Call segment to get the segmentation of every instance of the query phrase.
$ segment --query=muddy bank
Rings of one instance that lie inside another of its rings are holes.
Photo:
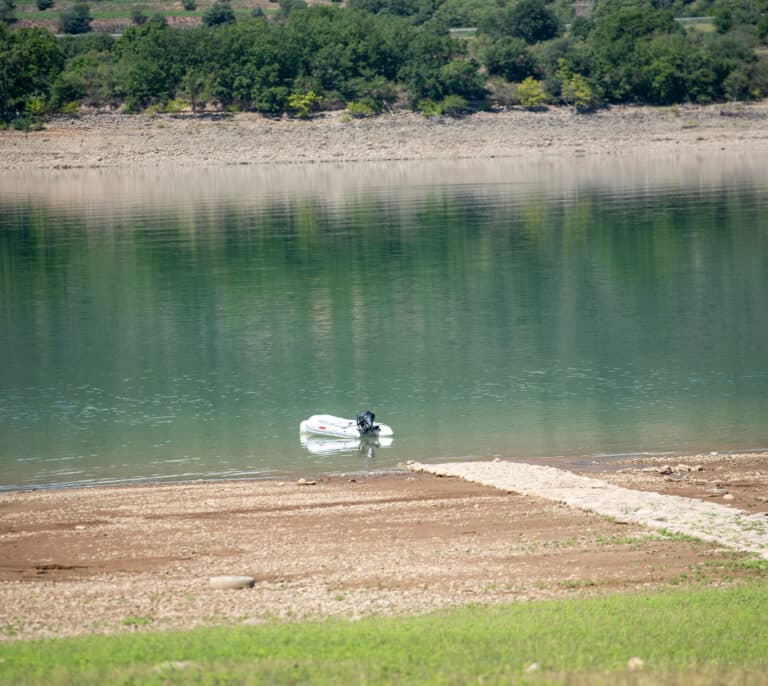
[[[247,112],[229,116],[89,114],[73,118],[52,118],[41,132],[0,131],[0,169],[85,168],[171,164],[184,166],[239,165],[368,161],[481,159],[554,156],[568,158],[601,155],[613,156],[652,152],[718,154],[721,150],[763,156],[768,150],[768,102],[743,105],[685,106],[668,108],[616,107],[580,115],[566,108],[551,108],[544,113],[519,110],[479,113],[459,119],[444,117],[428,119],[411,112],[400,112],[371,119],[351,119],[342,112],[330,112],[309,120],[271,119]]]

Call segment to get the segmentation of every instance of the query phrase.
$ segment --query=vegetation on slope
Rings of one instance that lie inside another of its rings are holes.
[[[768,0],[745,0],[686,3],[661,0],[600,0],[588,16],[575,16],[574,5],[564,0],[507,0],[498,4],[474,0],[349,0],[349,6],[306,6],[303,0],[280,0],[280,9],[269,18],[258,10],[251,16],[236,15],[225,0],[217,0],[203,12],[200,26],[173,29],[159,13],[151,17],[133,8],[134,24],[117,37],[90,32],[90,4],[76,4],[59,13],[59,29],[84,35],[56,37],[44,27],[13,27],[14,0],[0,0],[0,115],[1,121],[30,125],[48,110],[75,111],[80,105],[121,106],[132,112],[152,106],[171,110],[189,106],[195,109],[212,104],[227,109],[307,116],[319,108],[347,108],[352,116],[367,116],[395,106],[409,106],[430,114],[460,114],[493,102],[534,108],[549,103],[565,103],[581,110],[609,103],[663,104],[759,98],[768,93],[768,63],[764,48],[768,35]],[[469,25],[478,29],[468,40],[452,38],[450,28]],[[713,19],[697,23],[675,19],[693,11],[707,13]]]

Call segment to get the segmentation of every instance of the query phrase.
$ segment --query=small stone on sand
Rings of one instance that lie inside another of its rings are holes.
[[[255,580],[253,577],[245,576],[216,576],[214,577],[210,577],[210,585],[215,588],[220,589],[232,589],[249,588],[255,586]]]

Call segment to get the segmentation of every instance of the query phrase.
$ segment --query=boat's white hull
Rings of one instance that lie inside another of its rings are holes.
[[[330,415],[313,415],[300,423],[300,434],[305,434],[342,439],[359,439],[363,438],[354,419],[347,419]],[[393,433],[392,428],[384,424],[379,424],[379,431],[365,436],[374,438],[379,437],[392,437]]]

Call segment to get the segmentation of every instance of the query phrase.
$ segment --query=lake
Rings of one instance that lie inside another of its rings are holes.
[[[403,460],[438,461],[481,458],[599,460],[635,453],[750,450],[768,447],[768,165],[724,154],[721,159],[592,158],[255,167],[21,172],[0,174],[0,489],[209,478],[270,478],[391,469]],[[391,445],[299,440],[298,422],[316,412],[352,417],[367,408],[396,431]]]

